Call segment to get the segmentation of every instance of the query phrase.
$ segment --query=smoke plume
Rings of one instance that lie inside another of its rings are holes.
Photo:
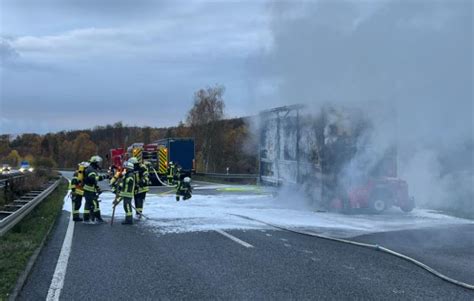
[[[319,109],[328,103],[335,107],[348,107],[361,111],[370,124],[366,132],[358,137],[353,157],[344,167],[343,180],[352,182],[393,145],[397,146],[398,176],[408,181],[410,191],[419,206],[468,212],[474,217],[474,199],[473,156],[474,152],[472,71],[473,67],[473,46],[472,1],[377,1],[340,1],[278,2],[269,6],[273,43],[271,48],[263,52],[259,69],[261,76],[260,86],[273,84],[275,93],[258,96],[268,107],[294,103],[304,103]],[[255,91],[262,90],[257,82]]]

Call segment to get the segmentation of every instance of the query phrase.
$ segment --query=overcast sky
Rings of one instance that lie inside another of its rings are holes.
[[[96,0],[1,0],[0,78],[0,133],[40,132],[86,128],[121,121],[131,125],[172,126],[183,120],[192,103],[194,90],[218,83],[225,85],[226,115],[230,117],[254,114],[261,109],[296,102],[329,101],[345,99],[364,100],[404,98],[403,105],[422,98],[418,110],[433,100],[440,109],[435,113],[441,116],[454,97],[462,104],[457,111],[464,113],[462,125],[472,121],[472,4],[471,0],[433,1],[429,0],[397,1],[297,1],[277,2],[261,0],[220,1]]]
[[[260,1],[220,2],[133,0],[46,0],[42,1],[26,0],[1,0],[1,37],[0,53],[2,58],[1,99],[1,131],[13,133],[28,131],[41,132],[75,128],[87,128],[121,120],[130,125],[172,126],[184,119],[192,104],[193,94],[197,89],[218,83],[226,86],[227,113],[228,117],[244,115],[252,111],[252,98],[249,86],[251,80],[247,72],[248,58],[265,48],[269,44],[268,16],[265,12],[265,3]]]

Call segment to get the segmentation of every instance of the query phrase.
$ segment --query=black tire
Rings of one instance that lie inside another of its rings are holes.
[[[386,210],[387,208],[387,203],[384,199],[380,198],[374,198],[370,200],[369,206],[372,213],[379,214]]]
[[[383,192],[384,191],[375,191],[369,201],[369,207],[372,213],[379,214],[383,212],[390,207],[390,199],[388,194]]]
[[[412,211],[415,207],[415,203],[414,198],[410,198],[409,203],[404,205],[405,206],[401,206],[400,208],[403,212],[408,213]]]

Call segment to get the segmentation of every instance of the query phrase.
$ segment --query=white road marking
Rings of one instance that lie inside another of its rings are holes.
[[[51,283],[46,300],[51,301],[55,301],[59,300],[60,294],[64,284],[68,262],[69,256],[71,251],[72,241],[74,230],[74,223],[71,215],[69,222],[66,234],[63,243],[62,247]]]
[[[253,248],[254,246],[244,241],[243,241],[236,237],[222,230],[214,230],[218,233],[234,241],[235,242],[240,244],[244,246],[245,247],[249,248]]]

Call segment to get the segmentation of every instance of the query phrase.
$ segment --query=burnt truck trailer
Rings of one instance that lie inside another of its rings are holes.
[[[148,144],[140,143],[135,143],[129,146],[126,150],[122,148],[113,149],[109,152],[112,160],[112,165],[116,168],[120,169],[124,161],[128,160],[131,157],[137,157],[141,161],[147,161],[151,163],[150,178],[152,185],[161,185],[161,183],[166,181],[169,166],[172,161],[176,166],[179,165],[182,169],[182,173],[189,175],[195,174],[195,146],[193,138],[166,138]]]
[[[308,109],[302,105],[293,105],[264,111],[260,113],[259,176],[261,183],[274,186],[288,185],[304,191],[313,201],[316,208],[338,209],[345,210],[349,209],[366,208],[379,213],[392,206],[400,207],[403,211],[408,212],[414,208],[414,200],[408,196],[408,184],[403,180],[397,178],[397,164],[396,148],[391,148],[377,158],[378,162],[371,170],[357,170],[358,177],[356,181],[352,178],[348,181],[346,173],[347,168],[361,148],[358,141],[364,130],[370,127],[364,128],[363,118],[359,120],[359,112],[347,110],[340,110],[324,108],[315,115],[308,113]]]
[[[320,182],[321,170],[317,153],[317,133],[309,130],[310,126],[305,126],[309,121],[301,116],[302,105],[295,105],[268,110],[260,113],[260,148],[259,152],[260,172],[260,181],[264,184],[274,185],[289,184],[302,184],[312,180],[316,185]]]

